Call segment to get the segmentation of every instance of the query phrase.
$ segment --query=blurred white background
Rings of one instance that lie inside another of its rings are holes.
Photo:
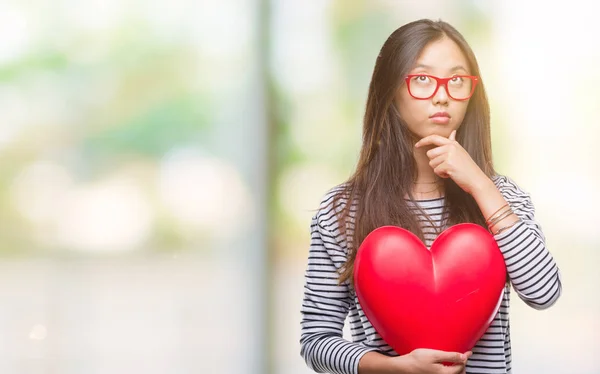
[[[492,108],[493,148],[496,168],[531,193],[539,221],[563,275],[563,296],[551,310],[534,311],[514,297],[511,318],[514,373],[600,373],[595,356],[600,350],[600,236],[594,213],[600,210],[598,157],[599,101],[600,28],[595,1],[576,0],[551,4],[493,0],[382,1],[181,0],[145,2],[129,0],[33,1],[4,0],[0,5],[0,106],[0,371],[8,373],[228,373],[282,374],[309,373],[299,354],[300,312],[311,215],[326,190],[348,178],[358,157],[364,103],[375,58],[386,37],[399,26],[419,18],[444,19],[463,33],[477,55]]]

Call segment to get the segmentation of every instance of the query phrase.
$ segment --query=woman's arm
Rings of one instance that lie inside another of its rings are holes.
[[[508,203],[515,214],[509,216],[493,227],[494,232],[508,224],[515,223],[512,227],[494,236],[505,259],[507,270],[513,286],[520,298],[527,304],[536,309],[545,309],[553,305],[561,294],[562,288],[559,269],[552,256],[545,245],[545,238],[540,226],[536,221],[534,216],[535,210],[529,194],[518,187],[515,182],[505,176],[499,176],[493,181],[483,183],[471,193],[486,218]]]
[[[308,260],[308,265],[305,276],[304,296],[301,311],[302,315],[301,328],[301,354],[309,368],[317,372],[324,372],[346,374],[357,374],[359,362],[366,353],[375,349],[345,340],[342,335],[345,318],[353,301],[347,284],[338,285],[338,275],[337,271],[344,261],[346,254],[333,235],[319,223],[316,215],[311,221],[311,239]]]

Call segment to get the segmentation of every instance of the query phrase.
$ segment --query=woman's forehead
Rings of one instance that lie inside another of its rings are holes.
[[[424,47],[411,70],[422,69],[428,71],[435,71],[449,73],[454,73],[460,71],[468,71],[468,67],[469,65],[466,57],[460,48],[455,42],[448,38],[443,38],[443,39],[431,42]]]

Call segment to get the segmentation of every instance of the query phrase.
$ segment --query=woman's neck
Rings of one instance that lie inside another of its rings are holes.
[[[414,181],[418,183],[423,183],[437,181],[441,179],[439,176],[434,173],[433,168],[429,164],[430,160],[426,154],[428,150],[435,148],[435,146],[424,146],[413,150],[413,154],[416,162],[417,170],[417,179]]]
[[[415,158],[417,169],[417,177],[413,182],[411,187],[413,195],[417,199],[431,199],[444,196],[444,184],[442,178],[435,174],[432,167],[429,164],[430,160],[425,153],[436,146],[427,146],[414,149],[413,153]]]

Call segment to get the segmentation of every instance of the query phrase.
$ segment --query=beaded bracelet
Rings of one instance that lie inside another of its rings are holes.
[[[508,210],[506,210],[499,216],[489,223],[488,226],[490,228],[494,226],[498,223],[505,218],[509,216],[514,213],[513,212],[512,209],[508,208]]]
[[[496,213],[486,220],[486,224],[491,228],[493,226],[498,222],[504,218],[512,213],[512,211],[511,207],[507,204],[500,208]]]
[[[515,224],[519,222],[520,221],[516,221],[503,227],[497,231],[494,235],[497,235],[504,231],[508,230],[509,229],[515,225]]]
[[[508,206],[508,203],[506,204],[501,207],[486,219],[486,224],[490,225],[489,224],[489,221],[499,212],[504,208]]]

